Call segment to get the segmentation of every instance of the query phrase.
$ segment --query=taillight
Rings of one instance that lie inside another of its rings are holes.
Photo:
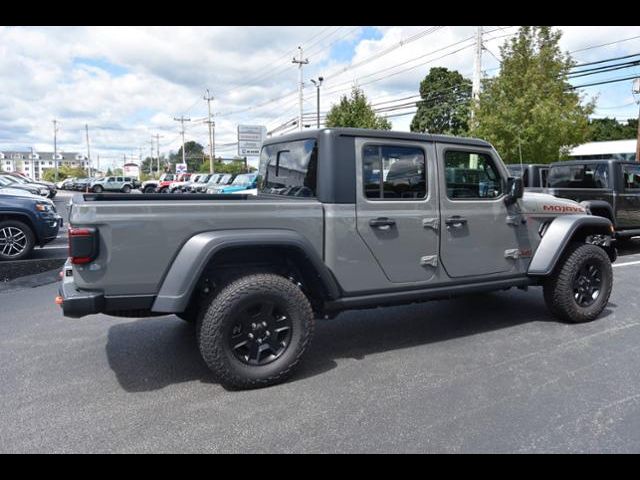
[[[97,229],[93,228],[69,228],[68,236],[69,240],[69,256],[73,264],[81,265],[91,263],[98,255],[98,246],[99,246]]]

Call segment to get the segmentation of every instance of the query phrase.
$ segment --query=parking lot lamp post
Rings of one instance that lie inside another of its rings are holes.
[[[321,75],[317,80],[311,79],[311,82],[316,86],[317,94],[317,127],[319,130],[320,126],[320,88],[324,79]]]

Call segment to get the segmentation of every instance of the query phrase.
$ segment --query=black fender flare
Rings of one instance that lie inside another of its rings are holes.
[[[579,203],[584,207],[588,209],[594,216],[602,216],[592,213],[595,211],[605,211],[608,215],[604,218],[607,218],[613,222],[615,221],[615,215],[612,207],[610,203],[605,201],[599,200],[589,200]]]
[[[164,278],[151,310],[155,312],[172,313],[179,313],[185,310],[202,272],[213,256],[225,249],[243,247],[283,246],[295,249],[303,253],[313,266],[330,299],[339,298],[339,288],[335,280],[318,253],[311,243],[303,236],[292,230],[262,229],[247,229],[245,230],[228,230],[204,232],[191,237],[183,246],[173,261]]]
[[[553,220],[547,229],[529,265],[528,274],[532,276],[547,276],[551,274],[556,266],[561,256],[578,231],[587,228],[593,232],[608,235],[612,235],[613,226],[610,220],[604,217],[585,215],[564,215],[558,217]]]

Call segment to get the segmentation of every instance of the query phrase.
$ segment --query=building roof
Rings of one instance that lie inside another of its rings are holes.
[[[591,142],[580,145],[574,148],[570,151],[569,156],[601,155],[608,154],[632,154],[636,153],[637,139],[631,139],[629,140],[606,141],[596,142]]]

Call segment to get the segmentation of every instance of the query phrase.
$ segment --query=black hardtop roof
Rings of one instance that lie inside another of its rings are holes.
[[[640,163],[636,162],[632,160],[614,159],[610,158],[600,158],[602,159],[595,158],[597,159],[573,160],[564,161],[556,162],[549,165],[551,166],[566,166],[590,164],[609,163],[616,163],[636,165],[640,165]]]
[[[276,144],[290,141],[312,139],[317,139],[322,136],[341,136],[362,137],[416,141],[423,141],[467,145],[486,147],[492,147],[489,143],[480,139],[442,135],[392,131],[350,128],[326,128],[322,129],[306,130],[276,137],[272,137],[264,141],[264,145]]]

